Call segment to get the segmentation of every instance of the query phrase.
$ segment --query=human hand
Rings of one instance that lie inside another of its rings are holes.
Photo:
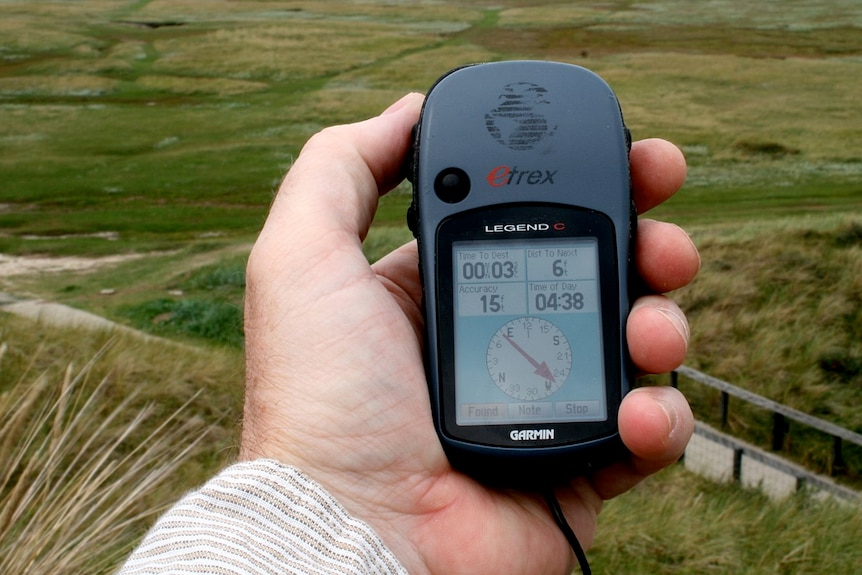
[[[393,105],[381,116],[360,123],[326,129],[309,141],[286,177],[248,262],[246,311],[247,389],[240,458],[268,457],[297,467],[332,493],[352,515],[369,523],[411,574],[569,573],[574,565],[571,550],[537,494],[491,490],[450,467],[434,432],[422,359],[422,321],[416,243],[411,241],[370,267],[360,249],[381,195],[399,182],[411,128],[418,118],[423,96],[413,93]],[[573,481],[556,492],[569,521],[584,545],[591,542],[602,503],[679,458],[693,430],[692,415],[683,396],[671,388],[653,387],[635,390],[626,397],[619,412],[620,435],[631,453],[630,458]],[[628,341],[633,362],[644,372],[663,372],[680,364],[688,346],[688,326],[680,309],[663,295],[648,295],[636,301],[628,320]],[[692,279],[700,265],[696,249],[682,230],[669,224],[640,220],[636,253],[638,271],[646,286],[657,294],[681,287]],[[662,202],[683,184],[686,163],[678,150],[667,142],[652,140],[636,143],[630,151],[635,202],[643,211]]]

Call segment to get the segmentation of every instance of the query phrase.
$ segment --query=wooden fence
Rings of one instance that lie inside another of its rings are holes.
[[[824,420],[779,403],[689,367],[682,366],[670,374],[672,385],[678,388],[680,377],[716,390],[720,393],[720,419],[722,428],[727,428],[732,399],[743,401],[771,414],[772,422],[771,448],[774,453],[782,451],[791,425],[801,425],[824,434],[831,442],[832,455],[829,466],[829,475],[836,476],[843,474],[846,470],[844,451],[845,443],[862,447],[862,435]],[[740,475],[740,463],[743,456],[755,458],[762,463],[768,464],[762,451],[732,437],[709,430],[708,426],[702,426],[701,435],[734,451],[734,464],[733,477],[738,480]],[[830,488],[831,483],[813,473],[808,473],[795,465],[781,463],[776,459],[772,466],[782,472],[792,474],[798,481],[799,485],[806,483],[810,485],[826,486],[831,491],[845,499],[853,492],[852,498],[858,498],[856,493],[834,485],[834,489]]]

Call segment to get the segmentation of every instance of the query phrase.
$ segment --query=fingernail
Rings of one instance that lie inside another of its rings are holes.
[[[664,395],[655,399],[665,413],[668,421],[669,429],[668,438],[669,442],[676,443],[681,453],[685,448],[694,430],[694,420],[687,402],[683,399],[682,403],[675,401],[668,396],[667,393],[679,393],[675,391],[669,392],[670,388],[664,388]]]
[[[399,111],[407,105],[412,99],[416,95],[413,93],[408,93],[390,106],[379,115],[384,116],[389,115]]]
[[[679,418],[675,408],[672,403],[659,396],[658,397],[654,396],[654,399],[663,411],[667,419],[668,425],[668,437],[674,437],[673,436],[677,430]]]
[[[684,316],[678,310],[664,307],[660,307],[655,309],[669,320],[669,321],[674,328],[687,343],[690,339],[690,328],[688,323]]]
[[[701,270],[702,262],[700,253],[694,241],[690,235],[680,226],[676,226],[682,233],[682,234],[689,242],[692,251],[696,254],[698,263],[697,266],[697,271]]]
[[[656,295],[645,296],[636,301],[632,308],[632,312],[642,308],[649,308],[654,310],[666,318],[687,344],[690,340],[690,330],[689,325],[682,310],[671,300],[664,296]]]

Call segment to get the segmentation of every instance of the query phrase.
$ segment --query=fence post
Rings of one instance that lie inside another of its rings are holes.
[[[784,446],[786,432],[788,431],[789,427],[784,416],[781,414],[773,412],[773,427],[772,450],[775,451],[781,451]]]
[[[722,428],[727,428],[728,424],[729,412],[729,394],[725,391],[721,391],[721,422]]]
[[[742,449],[737,448],[733,450],[733,468],[732,472],[733,476],[733,481],[738,484],[742,483],[741,482],[742,476],[742,460],[744,453]]]
[[[830,472],[833,477],[846,471],[846,467],[843,456],[842,443],[842,438],[833,435],[832,461],[830,467]]]

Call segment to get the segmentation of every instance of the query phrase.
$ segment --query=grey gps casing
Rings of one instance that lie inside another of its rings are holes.
[[[631,142],[615,93],[599,76],[579,66],[554,62],[514,61],[467,66],[447,73],[428,92],[414,136],[409,178],[413,183],[413,198],[407,220],[418,241],[425,321],[425,364],[435,428],[452,466],[486,482],[510,486],[546,485],[622,457],[623,449],[617,426],[618,407],[633,378],[625,337],[625,323],[630,307],[631,260],[635,223],[628,158]],[[555,255],[575,253],[580,245],[597,261],[595,278],[585,282],[554,283],[550,270],[561,273],[564,264],[582,268],[579,259]],[[570,323],[584,321],[575,312],[572,293],[582,285],[599,286],[598,294],[586,298],[600,327],[594,335]],[[542,359],[544,352],[534,347],[544,341],[554,346],[556,378]],[[498,257],[497,263],[458,265],[461,258]],[[559,415],[567,411],[588,413],[586,420],[567,420]],[[582,373],[601,373],[602,382],[578,380]],[[498,312],[523,295],[527,303],[518,302],[514,313]],[[456,393],[489,399],[474,402],[456,400]],[[589,388],[592,395],[581,401],[578,394]],[[581,350],[596,347],[601,358]],[[525,254],[550,254],[530,260]],[[555,295],[538,296],[540,288]],[[488,274],[487,284],[476,277]]]

